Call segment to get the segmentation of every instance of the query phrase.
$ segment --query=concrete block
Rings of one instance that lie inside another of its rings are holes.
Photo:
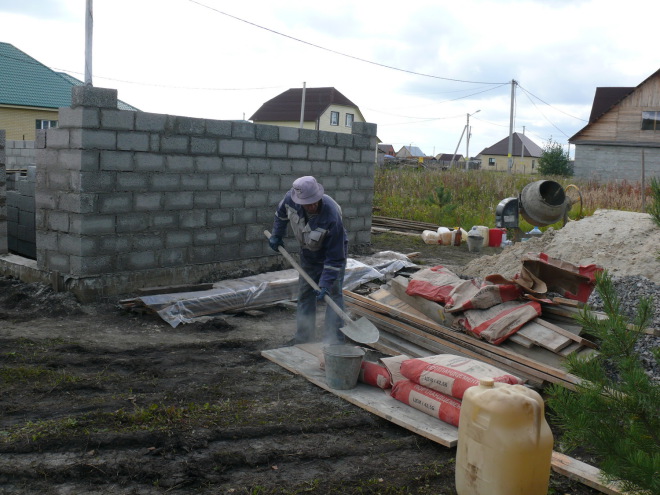
[[[195,191],[193,198],[193,204],[195,208],[205,208],[203,209],[215,208],[219,206],[220,196],[217,192],[211,191]]]
[[[275,158],[283,158],[287,157],[287,145],[283,143],[277,143],[269,142],[267,145],[267,156]]]
[[[150,227],[150,219],[148,215],[144,213],[137,213],[127,214],[125,213],[121,215],[117,215],[116,222],[116,229],[117,233],[140,232],[146,232]]]
[[[231,173],[242,174],[246,173],[248,160],[244,158],[232,157],[223,157],[223,168],[225,172]]]
[[[59,210],[67,212],[80,214],[97,213],[97,193],[81,193],[73,192],[71,193],[64,193],[60,194],[57,202]]]
[[[163,193],[151,192],[149,193],[143,193],[134,195],[134,200],[135,204],[134,208],[136,212],[153,211],[159,211],[163,209]]]
[[[98,212],[101,214],[123,214],[121,216],[130,211],[133,205],[133,193],[126,192],[124,193],[109,193],[99,194],[98,199]]]
[[[72,86],[72,99],[71,108],[83,107],[117,108],[117,90],[115,89],[100,88],[85,85],[81,86]]]
[[[334,161],[330,163],[329,172],[334,176],[342,176],[348,173],[350,165],[346,162],[338,162]]]
[[[108,235],[116,233],[116,215],[77,215],[73,214],[71,217],[71,232],[80,234],[81,235]]]
[[[97,237],[98,250],[98,254],[104,255],[105,254],[111,254],[115,255],[121,253],[126,253],[131,251],[132,235],[117,235],[107,236]]]
[[[259,124],[255,124],[255,136],[257,140],[266,141],[276,141],[283,138],[280,137],[279,129],[281,129],[277,126]]]
[[[235,260],[241,258],[240,253],[240,244],[219,244],[214,247],[214,259],[221,261]]]
[[[93,239],[89,237],[83,237],[66,233],[62,233],[58,235],[58,252],[69,255],[86,256],[94,255],[97,249],[97,246]]]
[[[318,144],[331,147],[337,147],[337,138],[338,134],[333,132],[325,131],[318,131]]]
[[[117,145],[117,137],[115,131],[111,131],[91,129],[71,129],[69,145],[71,148],[84,149],[115,150]],[[47,137],[47,141],[49,142],[50,137]]]
[[[65,149],[69,148],[70,144],[71,133],[69,129],[52,128],[47,130],[46,138],[47,146],[53,149]]]
[[[251,173],[265,174],[270,172],[271,164],[270,160],[263,158],[250,158],[247,164],[247,168],[246,172]]]
[[[165,169],[171,172],[192,172],[194,169],[194,159],[192,156],[176,155],[168,155],[165,160]]]
[[[160,250],[165,248],[165,242],[164,235],[148,233],[149,234],[142,234],[136,235],[132,237],[132,245],[131,249],[135,251],[139,251]]]
[[[245,194],[241,191],[220,191],[220,206],[223,208],[243,208],[245,205]]]
[[[291,164],[289,160],[274,160],[270,162],[272,166],[271,169],[271,173],[278,175],[281,177],[284,175],[291,174],[292,172]],[[288,187],[290,188],[292,180]]]
[[[215,262],[220,260],[217,257],[216,252],[217,246],[209,245],[205,246],[194,246],[188,249],[189,262],[197,264],[206,263],[210,263]],[[233,246],[234,251],[238,251],[237,246]]]
[[[202,228],[206,226],[206,210],[188,210],[186,211],[182,211],[179,218],[179,224],[181,228],[186,229],[197,229]]]
[[[152,228],[165,230],[170,229],[177,228],[179,224],[179,217],[178,212],[157,212],[151,214],[151,219],[150,221]]]
[[[302,143],[315,145],[319,143],[319,132],[315,130],[309,129],[300,129],[300,142]]]
[[[116,130],[135,130],[135,120],[136,112],[132,111],[111,109],[101,109],[101,127],[105,129]]]
[[[49,211],[47,214],[47,226],[49,230],[64,232],[69,232],[69,222],[70,218],[69,214],[65,212],[55,211]]]
[[[354,122],[352,128],[352,133],[356,135],[370,136],[377,136],[377,124],[364,122]]]
[[[193,243],[195,246],[204,245],[215,245],[218,241],[218,231],[212,230],[198,230],[194,232],[193,239]]]
[[[150,176],[151,186],[151,190],[155,192],[160,191],[166,192],[167,191],[176,191],[180,190],[180,174],[154,174]]]
[[[332,161],[343,161],[344,159],[344,148],[330,147],[328,148],[327,149],[327,154],[326,156],[327,160]]]
[[[261,243],[267,244],[266,239],[264,235],[264,231],[266,227],[262,224],[259,224],[255,222],[255,223],[246,226],[246,241],[257,241]]]
[[[167,115],[143,112],[137,112],[135,116],[135,131],[156,132],[164,132],[167,120]]]
[[[149,151],[150,147],[150,135],[146,133],[141,133],[133,131],[134,132],[117,132],[117,150],[136,151]]]
[[[162,152],[169,153],[188,153],[189,139],[187,136],[178,136],[165,136],[161,138],[160,148]]]
[[[257,186],[259,191],[263,192],[270,191],[279,191],[280,187],[279,177],[271,174],[259,174],[258,177],[258,181]]]
[[[259,208],[268,206],[267,199],[267,195],[258,192],[254,194],[247,194],[245,200],[245,208]]]
[[[147,191],[150,180],[150,174],[139,172],[116,172],[116,192],[137,191]]]
[[[78,191],[90,193],[92,192],[111,193],[116,190],[116,172],[82,172],[78,175],[73,177],[74,189]]]
[[[241,258],[254,258],[259,257],[264,255],[266,248],[270,249],[268,246],[267,242],[257,241],[250,242],[244,242],[240,244],[240,249],[239,253]]]
[[[189,191],[172,191],[164,194],[164,209],[168,210],[189,209],[193,209],[193,192]]]
[[[182,189],[195,191],[195,192],[207,190],[208,186],[208,176],[205,174],[185,174],[180,176],[180,181]]]
[[[49,170],[47,173],[47,183],[48,189],[60,191],[65,192],[69,192],[74,190],[73,185],[74,176],[72,172],[65,170]],[[77,180],[77,173],[76,178]]]
[[[46,147],[46,130],[36,130],[35,137],[35,149],[37,148],[42,149]],[[1,159],[0,162],[1,164]]]
[[[255,125],[251,122],[237,121],[232,121],[232,137],[240,139],[254,139],[256,135]]]
[[[353,138],[354,144],[354,148],[361,150],[372,150],[374,159],[375,159],[375,152],[374,148],[371,148],[371,138],[369,137],[358,135],[354,135]]]
[[[44,256],[39,256],[39,260],[43,260],[44,263],[43,268],[46,270],[54,271],[58,271],[62,273],[72,273],[71,270],[70,257],[67,255],[59,253],[55,251],[46,251]]]
[[[298,128],[281,126],[276,128],[279,132],[279,141],[297,143],[300,139],[300,129]],[[278,140],[275,139],[269,139],[270,142],[274,142]]]
[[[266,143],[259,141],[246,141],[244,144],[244,155],[247,156],[266,157]]]
[[[312,161],[311,164],[311,175],[322,177],[329,176],[331,169],[331,162],[325,161]]]
[[[220,155],[239,155],[239,156],[243,154],[243,141],[236,139],[219,139],[219,146],[218,150]]]
[[[218,157],[207,157],[199,156],[194,158],[195,169],[200,172],[218,172],[222,170],[222,158]]]
[[[291,172],[296,175],[299,176],[312,175],[312,165],[311,161],[305,160],[292,160],[291,163]]]
[[[158,252],[158,265],[161,267],[172,267],[181,266],[185,265],[188,261],[188,250],[185,248],[180,248],[176,249],[170,249],[162,250]]]
[[[158,267],[158,262],[157,253],[154,251],[143,251],[139,252],[134,252],[117,255],[117,265],[125,270],[144,270]]]
[[[232,125],[231,121],[215,120],[205,120],[206,128],[206,134],[210,136],[225,137],[231,137],[232,129]]]
[[[256,175],[252,174],[239,175],[237,174],[234,181],[235,187],[237,190],[244,191],[255,191],[257,188],[257,181],[258,177]]]
[[[233,210],[233,225],[254,224],[256,221],[256,209],[248,209],[241,208]]]
[[[359,150],[353,149],[346,149],[345,152],[345,161],[348,162],[355,162],[360,163],[362,158]]]
[[[75,256],[70,256],[71,269],[73,274],[79,276],[90,276],[116,272],[117,268],[114,263],[115,258],[109,255],[85,257]]]
[[[202,154],[211,155],[217,153],[218,147],[218,140],[210,138],[195,137],[191,137],[191,153],[195,155]]]
[[[175,132],[179,134],[190,135],[204,135],[206,128],[206,120],[199,118],[186,117],[180,116],[175,116],[174,127]]]
[[[288,158],[293,159],[303,159],[303,160],[308,158],[308,153],[309,149],[307,145],[301,144],[290,144],[288,147]]]
[[[152,153],[135,153],[134,158],[134,169],[140,171],[163,171],[165,168],[165,158],[163,155]]]
[[[223,227],[231,225],[233,219],[231,210],[223,209],[219,209],[215,210],[209,210],[207,213],[207,227]]]
[[[237,225],[233,225],[220,230],[219,242],[222,244],[235,244],[237,245],[243,243],[245,240],[245,226]]]
[[[226,191],[230,190],[234,188],[234,176],[231,174],[223,174],[209,174],[208,178],[209,186],[209,191]]]
[[[310,160],[326,160],[327,156],[327,147],[321,146],[310,146],[308,152],[308,156]]]
[[[102,170],[114,171],[121,170],[125,171],[134,169],[133,160],[133,153],[126,151],[101,151],[99,154],[99,168]]]
[[[188,247],[193,244],[193,231],[169,231],[165,233],[165,242],[166,248]]]
[[[150,134],[149,137],[149,151],[154,152],[160,152],[161,150],[161,136],[157,134]]]
[[[57,156],[56,168],[77,171],[98,171],[100,168],[100,153],[96,150],[60,150]]]

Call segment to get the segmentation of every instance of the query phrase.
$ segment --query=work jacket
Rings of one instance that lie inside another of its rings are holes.
[[[340,269],[345,266],[348,252],[348,239],[346,231],[343,225],[341,207],[329,196],[324,194],[317,213],[313,215],[308,215],[302,206],[294,202],[289,191],[278,205],[275,216],[272,234],[283,238],[286,233],[287,225],[290,224],[294,235],[301,247],[301,259],[304,264],[323,264],[323,271],[318,286],[329,288],[336,279]]]

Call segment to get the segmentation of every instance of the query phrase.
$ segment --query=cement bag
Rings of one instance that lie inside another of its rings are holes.
[[[361,364],[361,368],[359,373],[358,380],[363,383],[383,389],[387,389],[391,387],[391,377],[388,369],[384,366],[376,363],[363,360]]]
[[[578,266],[568,262],[553,258],[544,253],[528,253],[522,257],[523,266],[520,277],[533,276],[546,283],[548,291],[557,292],[564,297],[586,303],[595,285],[595,275],[604,269],[594,264],[583,266]]]
[[[458,426],[460,411],[461,401],[437,391],[431,389],[415,383],[406,379],[395,382],[392,389],[391,396],[396,399],[416,409],[451,425]]]
[[[449,354],[441,354],[427,357],[410,359],[403,362],[400,369],[402,375],[413,382],[458,399],[462,399],[466,389],[479,384],[481,378],[492,378],[494,381],[513,385],[522,384],[523,380],[500,369],[473,359]]]
[[[516,283],[500,284],[494,284],[490,282],[477,279],[464,280],[457,284],[446,299],[445,308],[446,313],[454,313],[464,311],[470,309],[486,309],[501,303],[518,299],[522,296],[522,290]]]
[[[438,266],[421,270],[411,276],[405,293],[411,296],[420,296],[426,299],[444,304],[446,299],[455,287],[465,281],[443,266]]]
[[[478,309],[465,311],[462,317],[457,320],[459,325],[469,332],[493,344],[498,345],[520,329],[527,322],[541,315],[541,305],[535,301],[524,302],[510,301],[485,309]]]

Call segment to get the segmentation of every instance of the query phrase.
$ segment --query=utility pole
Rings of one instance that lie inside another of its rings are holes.
[[[466,138],[466,155],[465,170],[468,171],[469,169],[469,144],[471,133],[470,125],[469,124],[469,117],[481,111],[479,109],[471,114],[468,113],[467,116],[466,133],[467,131]]]
[[[92,43],[93,35],[93,0],[86,0],[85,32],[85,85],[89,86],[93,86],[92,79]]]
[[[302,98],[301,105],[300,124],[299,126],[302,130],[304,123],[305,101],[306,91],[306,82],[303,82]]]
[[[453,168],[455,160],[456,155],[464,134],[467,126],[464,126],[464,128],[458,142],[450,163],[450,168]]]
[[[515,80],[511,80],[511,96],[510,119],[509,133],[508,152],[508,172],[512,174],[513,164],[513,159],[512,155],[513,147],[513,123],[514,111],[515,91],[515,87],[517,83]]]

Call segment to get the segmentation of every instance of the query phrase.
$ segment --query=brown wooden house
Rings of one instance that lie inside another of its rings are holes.
[[[635,87],[600,87],[596,89],[589,123],[568,140],[575,145],[575,173],[576,177],[593,178],[599,180],[618,180],[639,181],[643,173],[645,177],[660,177],[660,69]]]

